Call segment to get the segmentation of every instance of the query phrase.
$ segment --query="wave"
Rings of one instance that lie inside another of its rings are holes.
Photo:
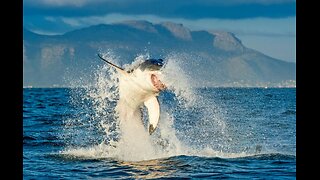
[[[81,171],[82,178],[85,172],[90,176],[94,173],[95,177],[98,175],[105,178],[116,179],[121,179],[125,178],[130,179],[179,179],[184,178],[188,179],[193,178],[224,179],[253,179],[259,177],[265,179],[277,179],[280,177],[290,177],[295,178],[296,174],[295,164],[296,165],[295,156],[286,154],[276,153],[263,154],[247,156],[235,158],[209,157],[189,155],[178,155],[154,159],[135,161],[127,161],[110,157],[99,157],[101,158],[91,157],[76,156],[69,154],[55,154],[57,153],[44,155],[48,158],[68,164],[73,164],[77,168],[72,167],[70,170],[73,176],[78,175],[72,171]],[[88,162],[91,168],[88,169]]]
[[[36,141],[28,142],[24,141],[23,144],[23,146],[40,146],[38,147],[45,146],[61,147],[62,147],[66,145],[64,142],[47,141]]]
[[[296,111],[294,110],[287,110],[281,113],[283,115],[295,115],[296,113]]]
[[[296,155],[289,154],[277,153],[266,153],[268,154],[263,154],[249,155],[245,157],[241,157],[237,159],[248,159],[265,160],[294,160],[296,159]]]
[[[139,161],[133,160],[127,160],[119,159],[109,154],[104,151],[97,151],[97,148],[84,148],[72,149],[65,151],[60,151],[59,153],[55,153],[48,155],[53,157],[71,160],[85,160],[85,161],[89,160],[93,161],[106,160],[110,161],[131,162],[144,162],[158,160],[165,161],[172,160],[191,159],[197,161],[207,160],[222,161],[232,161],[255,160],[267,160],[296,161],[296,155],[279,153],[254,154],[240,153],[224,153],[220,152],[220,153],[215,152],[215,153],[209,155],[208,153],[204,154],[190,154],[188,155],[184,154],[168,156],[161,157],[152,159],[138,160]]]
[[[60,138],[56,136],[52,135],[39,136],[25,135],[23,137],[23,145],[26,146],[49,146],[60,147],[64,147],[66,145],[64,141]]]

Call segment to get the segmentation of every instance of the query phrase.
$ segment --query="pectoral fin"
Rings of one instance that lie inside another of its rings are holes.
[[[151,135],[155,130],[157,126],[160,116],[160,108],[158,100],[156,97],[153,97],[144,102],[144,105],[147,107],[149,119],[149,134]]]

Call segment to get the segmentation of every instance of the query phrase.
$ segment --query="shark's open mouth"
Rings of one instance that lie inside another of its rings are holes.
[[[154,87],[157,88],[158,91],[160,91],[166,88],[166,86],[160,81],[156,75],[152,74],[151,77],[151,81]]]

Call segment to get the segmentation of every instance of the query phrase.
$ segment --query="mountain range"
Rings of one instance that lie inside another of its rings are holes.
[[[23,85],[37,87],[70,86],[70,79],[91,78],[94,71],[102,62],[97,58],[97,53],[103,53],[111,50],[119,59],[118,65],[130,64],[137,55],[148,53],[151,58],[166,58],[174,56],[181,62],[182,69],[188,73],[196,87],[243,86],[295,86],[296,72],[296,64],[273,58],[266,55],[255,50],[245,47],[242,43],[233,33],[224,31],[204,30],[192,31],[181,24],[170,22],[165,22],[157,24],[146,21],[126,21],[122,22],[109,24],[100,24],[68,32],[61,35],[40,35],[23,28]]]

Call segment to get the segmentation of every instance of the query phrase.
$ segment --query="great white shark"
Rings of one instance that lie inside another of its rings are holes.
[[[133,69],[126,70],[108,61],[99,54],[98,55],[101,59],[106,62],[111,66],[115,68],[119,74],[119,98],[118,103],[116,109],[118,113],[119,117],[121,121],[129,121],[135,117],[142,117],[141,109],[143,105],[147,108],[149,123],[148,130],[150,135],[154,132],[156,128],[159,121],[160,115],[160,106],[157,97],[161,91],[165,89],[166,87],[159,77],[161,76],[161,69],[164,65],[163,59],[149,59],[145,60]],[[119,122],[122,123],[127,123],[125,122]]]

